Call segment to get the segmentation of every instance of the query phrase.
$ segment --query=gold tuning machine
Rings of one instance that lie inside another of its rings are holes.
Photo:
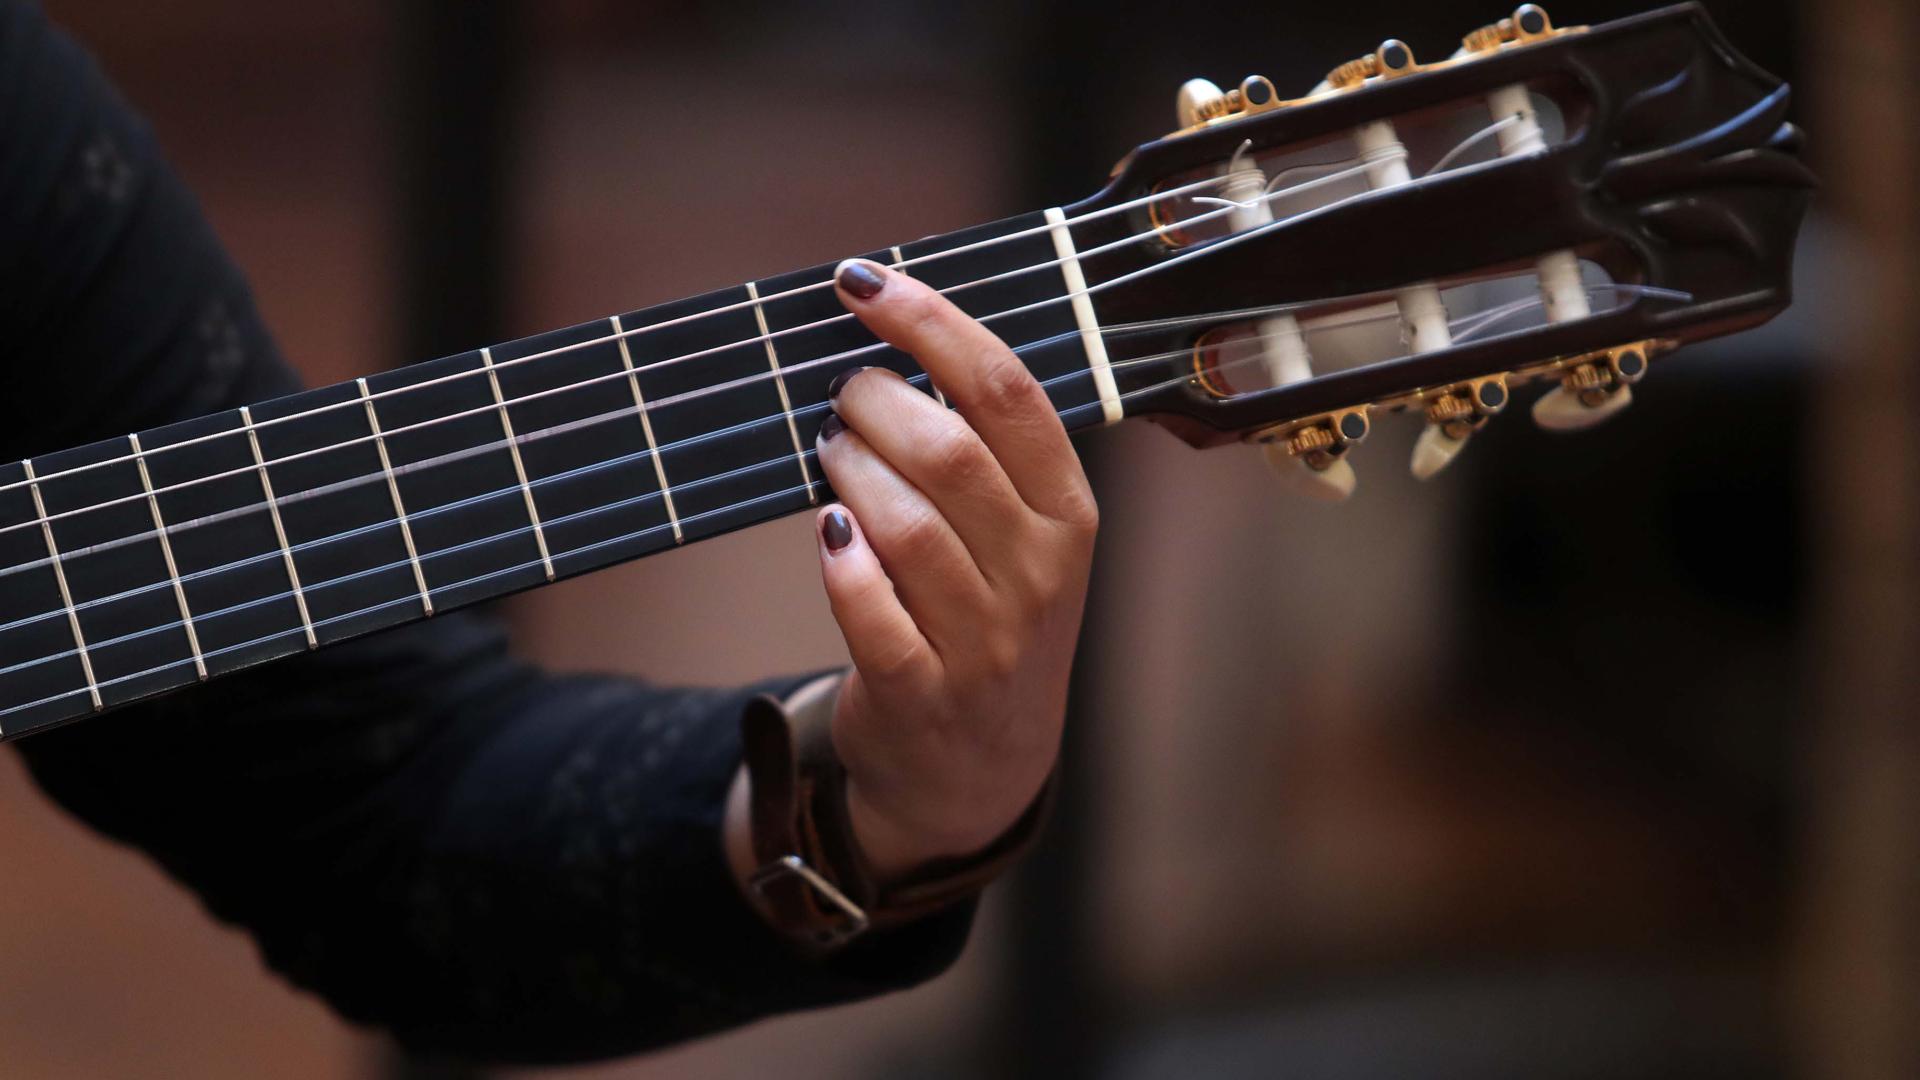
[[[1537,4],[1528,3],[1522,5],[1509,17],[1475,30],[1462,38],[1462,53],[1477,54],[1492,52],[1509,45],[1529,43],[1572,31],[1556,29],[1546,11]]]
[[[1350,496],[1356,487],[1356,475],[1347,459],[1348,450],[1367,437],[1371,427],[1367,408],[1363,406],[1313,417],[1257,432],[1248,440],[1262,444],[1268,462],[1288,490],[1324,501],[1342,501]]]
[[[1176,100],[1176,109],[1181,132],[1203,127],[1215,122],[1276,108],[1289,103],[1282,101],[1272,82],[1265,77],[1255,75],[1244,78],[1239,86],[1231,90],[1224,90],[1209,80],[1202,78],[1191,79],[1180,87]]]
[[[1625,408],[1632,400],[1632,386],[1644,377],[1651,356],[1665,348],[1665,342],[1651,341],[1637,342],[1568,358],[1556,363],[1561,384],[1540,397],[1533,405],[1534,420],[1547,430],[1562,431],[1580,430],[1594,426]]]
[[[1428,422],[1415,445],[1410,466],[1411,474],[1421,480],[1429,479],[1451,463],[1472,435],[1483,427],[1490,418],[1504,409],[1510,399],[1506,374],[1497,374],[1432,391],[1422,395]]]
[[[1379,45],[1374,52],[1342,64],[1330,71],[1317,92],[1349,90],[1359,87],[1371,78],[1392,78],[1421,70],[1421,66],[1415,61],[1411,48],[1398,39],[1389,39]]]
[[[1177,104],[1181,126],[1177,134],[1251,115],[1307,103],[1330,94],[1358,89],[1375,79],[1389,79],[1473,60],[1507,47],[1526,45],[1565,34],[1583,32],[1586,26],[1556,27],[1543,8],[1530,2],[1517,8],[1512,16],[1473,31],[1463,38],[1461,48],[1451,57],[1428,64],[1419,63],[1407,43],[1398,39],[1385,40],[1371,53],[1335,67],[1306,97],[1282,99],[1269,79],[1251,75],[1233,89],[1224,90],[1206,79],[1192,79],[1180,88]]]

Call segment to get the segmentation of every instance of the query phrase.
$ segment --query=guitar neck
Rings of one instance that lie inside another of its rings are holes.
[[[832,500],[813,449],[833,376],[853,366],[888,366],[938,395],[912,359],[882,345],[842,309],[830,286],[832,263],[780,276],[0,467],[0,740],[14,737],[257,664],[742,528]],[[1048,210],[870,254],[936,286],[1016,348],[1072,429],[1118,418],[1119,404],[1080,273],[1074,233],[1060,212]]]

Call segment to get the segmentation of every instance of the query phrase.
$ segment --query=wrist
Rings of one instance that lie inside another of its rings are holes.
[[[742,718],[744,774],[735,778],[724,818],[724,839],[729,864],[757,910],[774,927],[810,951],[831,950],[872,927],[889,927],[916,920],[974,896],[1026,847],[1044,814],[1045,795],[1028,805],[1024,814],[994,835],[974,837],[941,827],[951,821],[982,822],[976,808],[936,820],[902,815],[858,790],[834,749],[830,719],[811,709],[803,718],[778,700],[764,696],[751,703]],[[907,808],[917,814],[922,804],[912,801]]]
[[[860,852],[876,881],[883,886],[894,884],[935,861],[966,858],[988,847],[1005,829],[998,829],[977,837],[969,833],[948,833],[904,821],[898,816],[889,814],[867,797],[857,778],[848,777],[846,797],[849,823]]]

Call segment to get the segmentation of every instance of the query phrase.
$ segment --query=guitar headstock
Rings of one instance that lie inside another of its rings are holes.
[[[1531,3],[1497,23],[1471,32],[1444,60],[1424,61],[1397,39],[1335,69],[1307,95],[1285,99],[1268,79],[1251,76],[1229,91],[1195,79],[1178,92],[1179,131],[1140,147],[1120,163],[1108,188],[1071,213],[1107,212],[1082,231],[1089,280],[1107,281],[1094,298],[1128,414],[1151,416],[1194,445],[1255,440],[1301,488],[1338,498],[1353,488],[1346,455],[1383,411],[1413,411],[1428,424],[1414,453],[1413,472],[1431,476],[1527,381],[1555,383],[1532,412],[1548,428],[1581,428],[1622,409],[1652,360],[1688,342],[1758,325],[1788,305],[1793,243],[1814,179],[1798,158],[1799,131],[1785,120],[1789,88],[1736,53],[1697,5],[1686,4],[1594,27],[1560,27]]]

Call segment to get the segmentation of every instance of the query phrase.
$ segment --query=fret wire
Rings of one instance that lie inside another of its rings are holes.
[[[34,507],[39,519],[59,590],[68,618],[71,632],[87,683],[93,710],[100,711],[104,705],[83,631],[69,586],[36,474],[30,459],[22,459]]]
[[[1096,210],[1069,220],[1069,224],[1082,223],[1222,184],[1225,178],[1213,177]],[[1047,232],[1052,226],[1044,224],[903,260],[902,266],[924,263],[1006,243]],[[618,334],[637,335],[737,310],[747,304],[737,303],[706,311],[693,313]],[[604,344],[615,338],[598,338],[501,362],[500,368],[543,359],[549,356]],[[376,399],[470,376],[475,371],[465,371],[378,392],[371,396]],[[340,401],[264,421],[259,426],[264,427],[296,420],[349,405],[352,401]],[[763,298],[770,301],[830,287],[834,283],[829,279],[797,287]],[[42,479],[52,479],[122,462],[124,457],[67,468]],[[184,440],[155,449],[156,453],[202,443],[228,433],[215,433]],[[1197,224],[1229,211],[1209,211],[1186,220],[1186,224]],[[1000,274],[996,278],[1047,268],[1046,263]],[[1284,188],[1263,197],[1268,200],[1294,192]],[[0,492],[22,486],[21,481],[0,485]],[[950,287],[949,292],[986,282],[976,281]],[[1129,241],[1155,235],[1156,229],[1134,235]],[[799,326],[780,331],[784,333],[810,328]]]
[[[394,508],[419,592],[422,606],[427,617],[435,614],[432,601],[414,541],[411,528],[374,405],[365,377],[355,380],[359,388],[382,468],[385,474]]]
[[[651,421],[650,410],[646,404],[620,318],[616,315],[609,318],[614,331],[627,380],[629,384],[663,498],[663,505],[668,517],[676,545],[684,543],[684,535],[668,481]]]
[[[756,283],[748,281],[745,288],[753,302],[753,310],[757,325],[764,342],[767,356],[803,481],[806,485],[810,505],[818,505],[818,497],[802,444],[788,391],[760,298]]]
[[[795,486],[732,503],[693,515],[686,519],[689,524],[801,491],[801,487]],[[586,553],[645,536],[667,526],[652,526],[623,536],[595,542],[561,553],[562,557]],[[322,627],[363,616],[410,600],[386,600],[371,606],[329,617],[315,624]],[[455,589],[511,574],[538,564],[530,562],[497,570],[489,571],[452,584],[447,588]],[[162,672],[179,665],[182,661],[171,661],[148,669],[110,680],[107,686]],[[0,717],[72,696],[80,691],[72,691],[0,710]],[[217,656],[263,643],[290,631],[286,631],[213,651],[210,655]]]
[[[487,370],[492,393],[499,411],[502,428],[517,478],[525,499],[525,504],[547,580],[552,582],[556,576],[541,520],[523,462],[519,447],[494,365],[491,347],[480,349],[483,365]]]
[[[189,646],[192,653],[198,679],[205,681],[208,675],[197,632],[174,555],[170,538],[154,490],[144,454],[137,434],[128,434],[129,441],[143,489],[146,493],[151,515]]]
[[[255,427],[251,419],[250,407],[242,405],[240,412],[273,526],[284,560],[285,567],[298,612],[301,618],[309,649],[318,647],[318,641],[282,518]]]

